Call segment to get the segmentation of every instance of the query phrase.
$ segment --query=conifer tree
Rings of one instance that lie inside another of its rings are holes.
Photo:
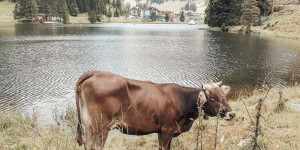
[[[186,21],[185,20],[184,11],[181,11],[180,20],[182,22]]]
[[[119,9],[120,12],[122,8],[122,5],[121,0],[116,0],[116,8]]]
[[[221,27],[224,22],[225,24],[225,26],[232,25],[236,25],[240,24],[240,19],[242,12],[241,14],[242,5],[244,0],[210,0],[208,5],[205,11],[206,15],[205,20],[205,24],[206,22],[209,26],[216,27]]]
[[[109,17],[112,17],[112,14],[111,7],[108,8],[107,17],[111,18]]]
[[[184,10],[190,10],[190,6],[189,2],[187,2],[184,8],[186,9]]]
[[[191,3],[193,4],[190,4],[190,10],[191,10],[195,12],[197,11],[197,8],[195,3]]]
[[[69,23],[69,14],[67,5],[66,0],[58,0],[57,7],[57,14],[58,14],[57,16],[63,19],[63,23]]]
[[[156,21],[157,19],[157,17],[155,13],[156,12],[152,12],[150,17],[151,21]]]
[[[260,8],[261,15],[266,16],[264,15],[269,15],[271,13],[272,9],[272,7],[268,0],[257,0],[258,2],[257,6]]]
[[[76,3],[78,7],[80,13],[83,13],[83,5],[82,0],[76,0]]]
[[[245,0],[245,2],[243,4],[242,12],[241,21],[246,27],[246,31],[247,33],[251,31],[251,26],[254,22],[258,21],[258,18],[260,14],[260,10],[257,6],[257,1],[255,0]]]
[[[114,0],[112,0],[112,5],[115,9],[116,5],[116,1]]]
[[[33,21],[37,16],[37,12],[38,12],[36,0],[18,0],[15,6],[14,13],[14,19],[18,19],[18,20],[22,19],[29,20]]]
[[[116,9],[114,13],[114,17],[119,17],[120,15],[120,13],[118,9]]]
[[[91,23],[95,23],[97,20],[97,16],[95,11],[94,10],[90,10],[88,14],[89,18],[88,18]]]
[[[170,18],[167,12],[164,18],[166,22],[168,22]]]
[[[101,14],[106,15],[107,15],[107,8],[105,2],[105,0],[99,0],[100,6]]]
[[[82,9],[83,11],[81,12],[89,12],[90,8],[90,4],[89,0],[82,0]]]
[[[71,16],[77,16],[79,12],[79,10],[75,0],[67,0],[67,2],[69,13]]]

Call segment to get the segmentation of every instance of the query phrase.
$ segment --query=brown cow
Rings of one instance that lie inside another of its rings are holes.
[[[204,114],[210,116],[216,116],[219,112],[221,117],[229,120],[233,118],[235,114],[227,103],[226,96],[231,89],[227,86],[220,87],[221,83],[214,83],[211,81],[205,83],[202,88],[197,88],[185,87],[172,83],[164,84],[160,84],[144,81],[140,81],[126,78],[109,72],[91,71],[80,77],[77,83],[76,94],[76,102],[79,122],[77,129],[77,141],[80,146],[83,142],[85,149],[102,149],[106,140],[109,131],[114,128],[121,129],[121,132],[133,135],[143,135],[153,133],[158,133],[159,149],[164,149],[169,150],[172,137],[176,137],[180,134],[189,130],[193,123],[192,119],[196,119],[199,115],[197,105],[201,101],[206,101],[203,106]],[[219,111],[220,107],[223,110]]]

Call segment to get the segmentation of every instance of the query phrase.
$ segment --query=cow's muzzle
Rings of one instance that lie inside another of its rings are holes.
[[[224,115],[223,119],[228,120],[229,120],[233,119],[236,115],[237,114],[233,111],[229,112],[226,112],[225,117]]]

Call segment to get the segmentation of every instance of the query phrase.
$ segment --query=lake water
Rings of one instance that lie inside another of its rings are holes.
[[[108,71],[131,78],[142,80],[147,80],[160,83],[174,82],[180,85],[198,87],[204,82],[211,79],[215,81],[222,80],[232,87],[232,96],[242,89],[250,89],[263,83],[281,86],[289,85],[300,81],[300,45],[286,41],[267,39],[259,37],[239,34],[233,34],[201,30],[197,29],[206,25],[199,25],[191,26],[183,24],[122,24],[72,25],[39,25],[17,24],[0,24],[0,111],[16,109],[31,113],[34,108],[38,110],[45,120],[51,118],[52,112],[55,107],[64,107],[68,105],[75,105],[74,90],[77,79],[85,72],[92,70],[101,70]]]

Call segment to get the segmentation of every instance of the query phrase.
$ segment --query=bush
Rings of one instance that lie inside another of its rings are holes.
[[[271,26],[270,22],[269,24],[268,22],[267,26],[264,27],[264,29],[270,28]]]
[[[244,26],[243,26],[237,31],[242,32],[244,31]]]
[[[228,31],[230,27],[228,25],[227,27],[225,23],[222,23],[221,28],[222,31],[224,32],[228,32]]]

